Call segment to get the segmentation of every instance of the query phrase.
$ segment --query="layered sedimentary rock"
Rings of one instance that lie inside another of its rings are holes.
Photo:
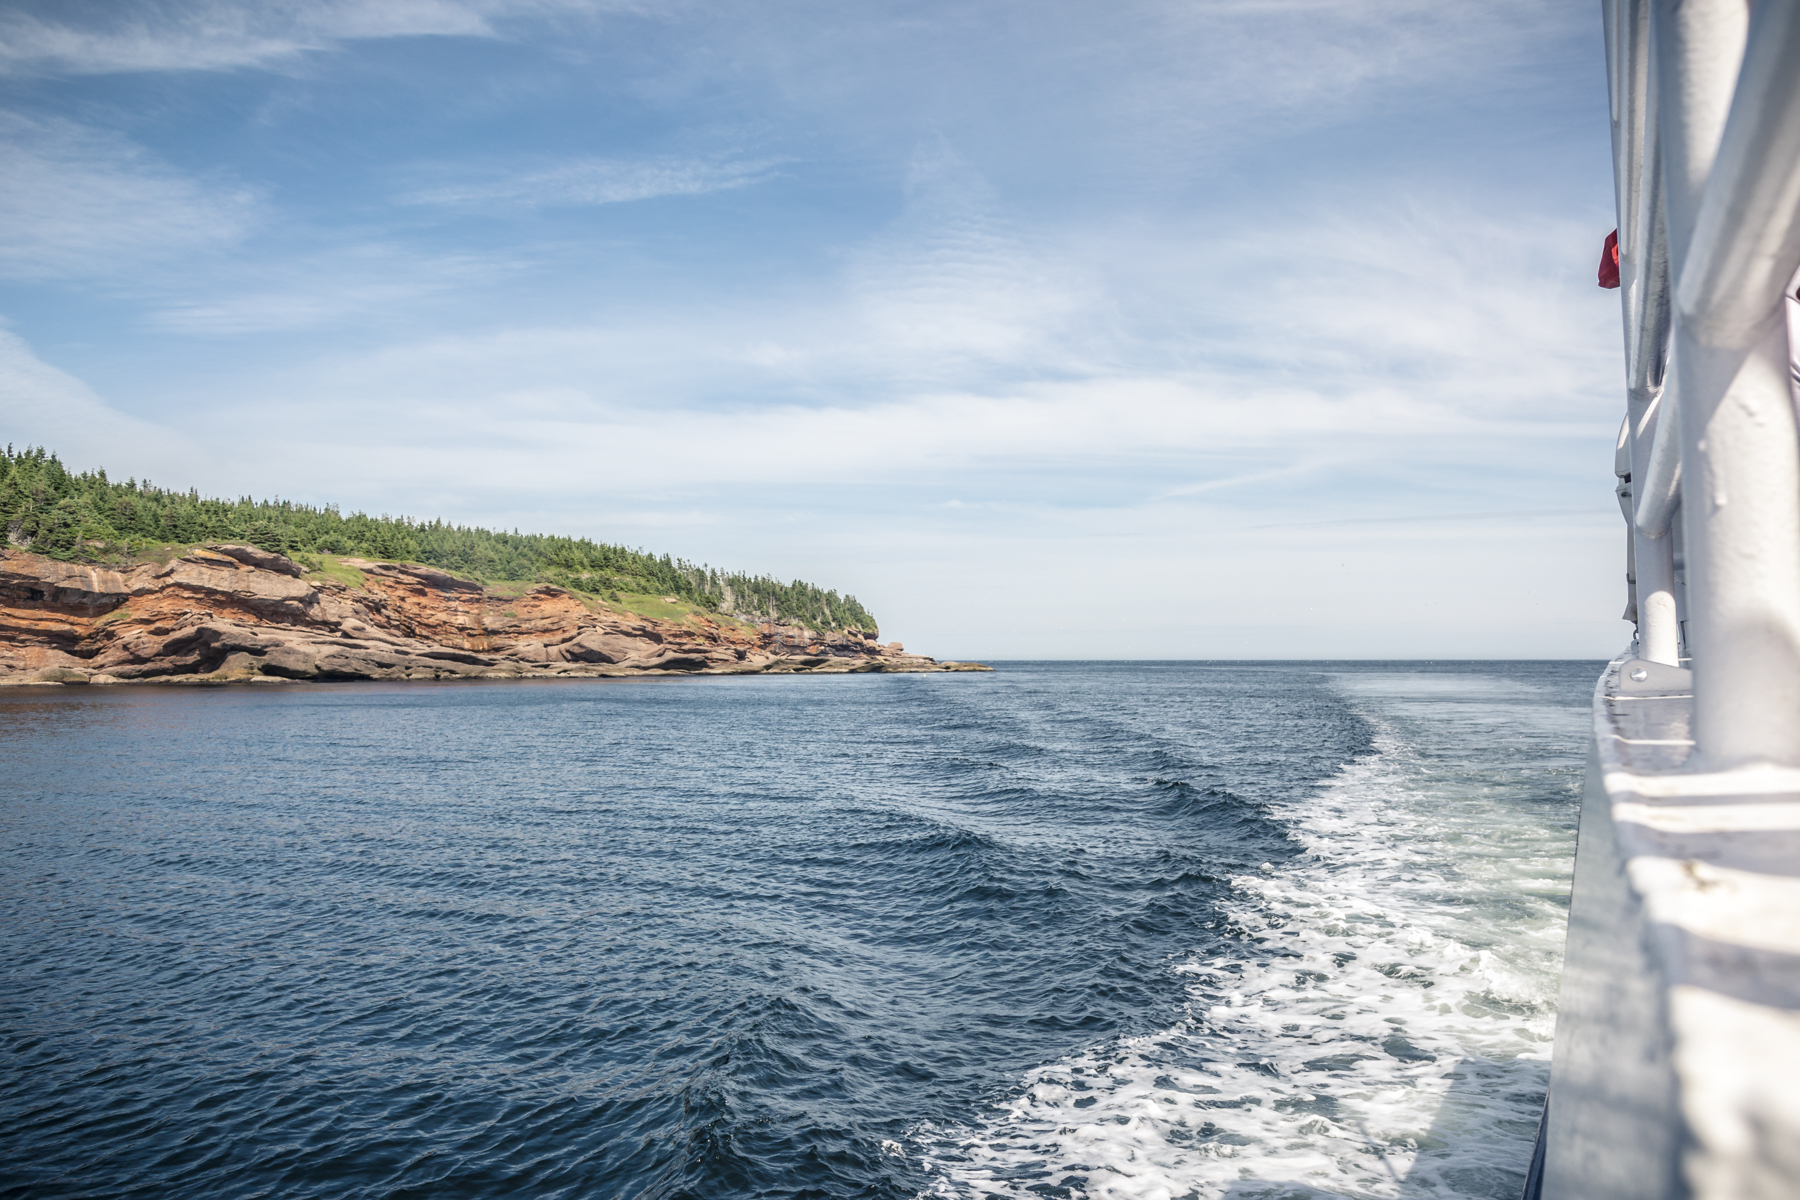
[[[512,597],[429,567],[354,559],[339,562],[358,583],[312,572],[286,557],[248,546],[222,544],[196,549],[169,561],[115,569],[67,564],[17,550],[0,551],[0,683],[204,682],[303,680],[495,678],[707,673],[713,674],[981,670],[976,664],[943,663],[877,642],[873,631],[817,632],[794,626],[746,623],[697,613],[677,622],[637,616],[556,586],[537,586]]]

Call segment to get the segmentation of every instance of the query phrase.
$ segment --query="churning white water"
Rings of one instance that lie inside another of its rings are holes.
[[[949,1196],[1141,1198],[1516,1197],[1527,1165],[1547,1079],[1588,713],[1564,680],[1539,679],[1522,666],[1439,674],[1397,665],[1333,674],[1332,683],[1374,729],[1374,747],[1304,794],[1270,804],[1303,853],[1235,880],[1222,914],[1230,927],[1224,950],[1173,959],[1168,969],[1188,977],[1186,1004],[1165,1030],[1097,1047],[1031,1071],[978,1128],[919,1128],[912,1147],[935,1172],[932,1195]]]

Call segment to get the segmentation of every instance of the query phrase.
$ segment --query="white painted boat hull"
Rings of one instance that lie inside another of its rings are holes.
[[[1800,1195],[1800,770],[1764,765],[1712,773],[1690,770],[1692,702],[1689,673],[1622,657],[1609,666],[1596,688],[1594,742],[1584,795],[1551,1084],[1535,1184],[1547,1200],[1763,1200]]]

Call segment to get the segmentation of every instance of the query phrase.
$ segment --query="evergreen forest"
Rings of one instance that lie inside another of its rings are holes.
[[[513,582],[549,583],[614,601],[623,593],[674,597],[703,609],[753,621],[770,619],[820,630],[877,630],[875,619],[856,599],[803,582],[732,573],[585,538],[513,533],[397,517],[342,514],[335,505],[316,507],[279,500],[203,498],[197,490],[173,491],[134,479],[114,483],[103,469],[74,473],[43,447],[15,451],[9,444],[0,457],[0,520],[10,545],[64,561],[95,563],[124,561],[153,548],[214,542],[244,543],[304,560],[324,555],[354,555],[376,560],[417,563],[488,583]]]

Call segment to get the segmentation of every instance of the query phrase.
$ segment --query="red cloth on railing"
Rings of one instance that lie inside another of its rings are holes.
[[[1618,250],[1618,235],[1616,230],[1608,234],[1603,244],[1603,251],[1598,272],[1598,286],[1604,289],[1615,289],[1620,287],[1620,274]]]

